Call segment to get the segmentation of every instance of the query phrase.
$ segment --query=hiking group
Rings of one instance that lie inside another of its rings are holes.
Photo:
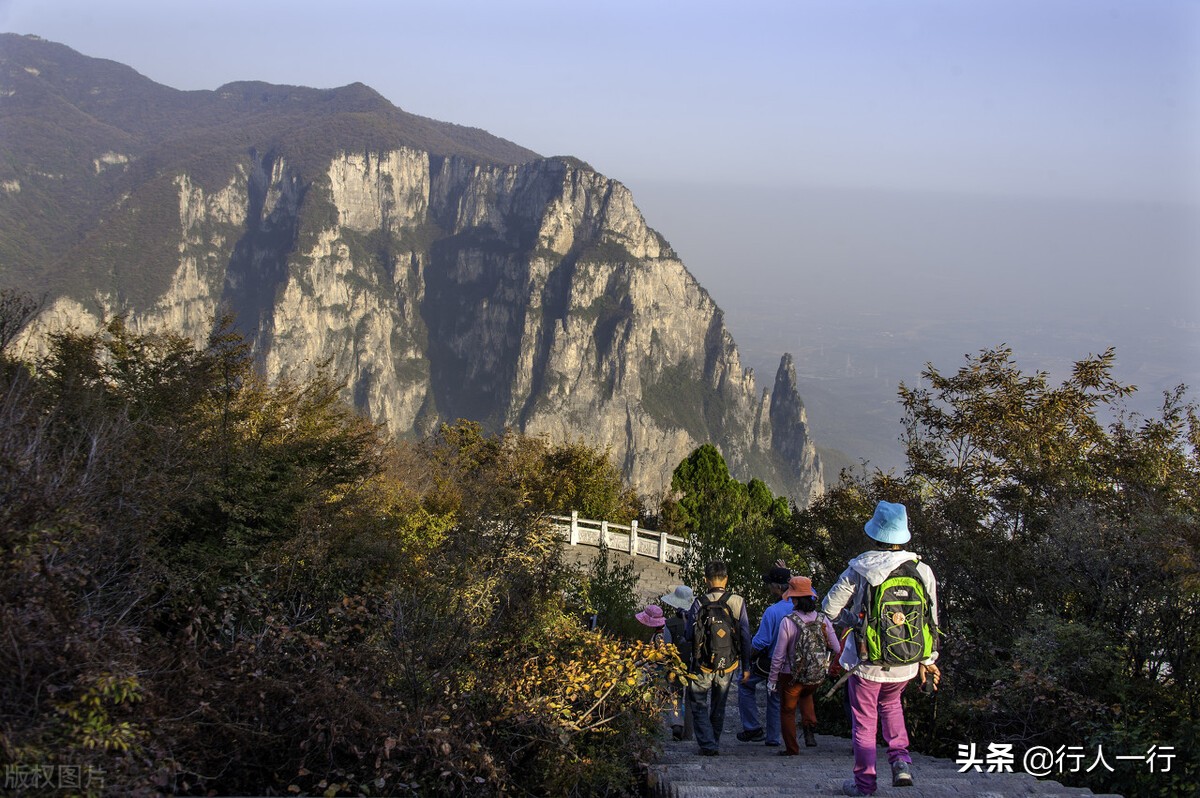
[[[689,670],[687,686],[677,688],[668,718],[676,741],[693,734],[701,756],[718,756],[728,694],[736,677],[741,731],[735,736],[742,743],[762,742],[782,756],[800,755],[796,712],[806,747],[816,746],[815,693],[829,674],[843,673],[854,751],[853,777],[841,784],[844,795],[865,796],[876,792],[876,734],[882,730],[894,787],[914,784],[901,696],[908,683],[915,677],[924,689],[935,691],[942,676],[936,665],[938,610],[933,570],[903,546],[911,539],[905,505],[881,501],[863,528],[875,547],[852,559],[820,602],[809,577],[794,574],[779,561],[763,578],[776,602],[764,609],[757,631],[751,636],[747,601],[728,587],[728,565],[718,560],[705,565],[703,594],[697,596],[684,584],[660,598],[667,611],[653,603],[636,616],[649,629],[661,629],[663,643],[676,645]],[[757,687],[766,684],[766,714],[760,723],[756,698]]]

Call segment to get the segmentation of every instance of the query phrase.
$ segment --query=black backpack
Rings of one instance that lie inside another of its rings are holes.
[[[863,608],[863,623],[861,633],[866,662],[890,665],[904,665],[918,663],[930,657],[937,644],[937,631],[932,619],[925,585],[917,570],[918,560],[914,559],[901,564],[888,575],[879,586],[868,588]]]
[[[678,652],[680,658],[685,665],[690,665],[692,656],[692,646],[691,642],[685,639],[685,622],[683,618],[677,617],[671,617],[666,619],[666,628],[670,630],[672,641]]]
[[[740,664],[740,650],[738,625],[728,604],[731,593],[726,591],[716,600],[702,599],[694,627],[695,647],[695,662],[701,671],[723,673],[733,670]]]

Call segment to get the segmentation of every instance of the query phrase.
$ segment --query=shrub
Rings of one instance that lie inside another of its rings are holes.
[[[638,767],[654,744],[666,676],[678,666],[662,652],[586,631],[568,612],[564,598],[576,577],[559,559],[560,544],[544,517],[568,500],[619,511],[637,505],[614,477],[605,453],[513,435],[485,436],[475,424],[450,425],[420,444],[394,444],[337,400],[339,384],[329,377],[268,385],[253,375],[245,346],[221,324],[205,349],[169,336],[136,336],[117,319],[96,335],[60,334],[42,363],[0,362],[0,622],[8,638],[1,650],[0,757],[3,764],[92,766],[105,772],[105,790],[132,793],[492,794],[634,794]]]

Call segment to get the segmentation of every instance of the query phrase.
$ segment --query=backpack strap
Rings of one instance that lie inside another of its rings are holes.
[[[722,592],[719,598],[705,602],[706,607],[711,608],[720,607],[727,611],[730,618],[733,623],[735,633],[737,633],[737,618],[735,618],[732,609],[729,605],[731,594],[728,590]]]
[[[786,616],[796,627],[798,632],[807,625],[813,623],[821,623],[822,639],[827,649],[837,654],[837,651],[829,646],[828,640],[825,634],[825,630],[831,623],[827,616],[818,611],[816,617],[813,621],[804,621],[798,612],[794,611]]]
[[[725,590],[717,601],[728,613],[737,649],[741,650],[741,633],[738,616],[736,617],[729,602],[733,595],[730,590]]]

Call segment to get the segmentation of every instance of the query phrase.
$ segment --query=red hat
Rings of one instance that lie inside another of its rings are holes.
[[[789,581],[787,590],[783,594],[782,598],[786,599],[796,596],[808,596],[815,597],[810,578],[803,576],[793,576]]]

